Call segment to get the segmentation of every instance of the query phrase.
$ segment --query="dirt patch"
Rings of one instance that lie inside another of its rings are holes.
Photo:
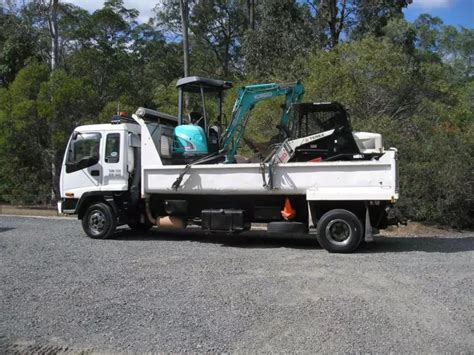
[[[386,229],[381,231],[380,234],[384,236],[411,237],[417,236],[418,237],[452,236],[455,237],[462,235],[466,232],[460,232],[460,231],[441,226],[433,226],[427,225],[417,222],[409,222],[406,226],[401,225],[397,227],[398,226],[391,226]]]
[[[11,215],[34,216],[58,216],[57,210],[53,208],[35,207],[10,206],[8,205],[0,205],[0,215]]]

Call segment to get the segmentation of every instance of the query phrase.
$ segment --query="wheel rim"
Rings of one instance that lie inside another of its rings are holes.
[[[349,224],[345,221],[341,219],[336,219],[329,222],[326,228],[326,235],[330,242],[337,245],[344,245],[348,243],[351,238],[352,234],[352,230]]]
[[[91,231],[94,235],[98,235],[102,234],[105,230],[106,224],[106,219],[105,215],[102,211],[98,210],[95,210],[90,213],[89,218],[89,226]]]

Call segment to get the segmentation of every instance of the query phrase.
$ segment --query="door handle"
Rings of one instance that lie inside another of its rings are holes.
[[[91,170],[91,176],[98,176],[100,175],[100,171],[98,170]]]

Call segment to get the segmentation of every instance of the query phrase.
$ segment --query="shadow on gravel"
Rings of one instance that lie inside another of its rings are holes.
[[[130,240],[163,241],[189,241],[203,243],[221,244],[224,247],[251,248],[280,248],[285,247],[299,249],[320,249],[318,244],[313,238],[309,239],[307,235],[298,236],[293,239],[285,235],[273,234],[271,236],[265,232],[259,231],[251,231],[238,234],[226,234],[222,233],[216,234],[207,234],[198,229],[192,229],[184,231],[162,232],[155,230],[147,232],[136,232],[126,229],[122,229],[117,232],[112,239],[124,241]]]
[[[91,349],[82,349],[72,348],[65,346],[53,344],[43,344],[30,341],[31,342],[20,343],[22,342],[16,343],[17,342],[9,343],[5,342],[3,345],[0,343],[0,348],[1,354],[19,354],[17,355],[36,354],[40,355],[47,354],[88,354],[92,354],[95,352]]]
[[[270,235],[262,231],[251,231],[236,235],[226,234],[207,234],[198,229],[188,229],[184,231],[162,232],[155,230],[147,232],[135,232],[128,229],[121,229],[116,233],[112,239],[123,241],[133,240],[154,241],[189,241],[203,243],[221,244],[224,247],[249,248],[280,248],[284,247],[298,249],[321,249],[316,241],[306,235],[296,236],[293,238],[288,238],[288,236],[275,234]],[[376,237],[374,243],[367,243],[360,246],[357,252],[364,253],[392,253],[418,251],[426,252],[449,253],[472,251],[474,250],[474,237]]]
[[[0,227],[0,233],[5,232],[11,230],[15,229],[14,228],[4,227]]]
[[[368,243],[361,246],[358,251],[364,253],[384,253],[405,252],[416,251],[442,253],[453,253],[470,251],[474,251],[474,237],[375,237],[375,243]]]

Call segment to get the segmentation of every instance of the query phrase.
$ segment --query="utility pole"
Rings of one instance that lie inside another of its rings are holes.
[[[52,44],[51,53],[51,70],[55,70],[57,68],[59,61],[59,43],[58,28],[58,24],[57,13],[59,0],[50,0],[49,7],[49,11],[48,22],[51,39],[51,46]]]
[[[189,76],[189,49],[188,26],[188,21],[189,11],[188,0],[179,0],[180,4],[180,8],[182,25],[183,48],[184,71],[184,75],[185,77]]]

